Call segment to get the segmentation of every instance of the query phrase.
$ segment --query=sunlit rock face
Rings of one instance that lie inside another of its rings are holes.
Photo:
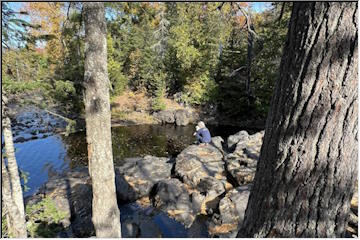
[[[170,178],[173,163],[170,163],[170,158],[162,158],[150,156],[146,156],[143,158],[129,158],[124,160],[124,164],[120,167],[115,167],[117,195],[120,201],[124,201],[131,202],[143,197],[148,196],[154,184],[161,180]]]
[[[251,135],[247,136],[244,140],[241,140],[236,144],[234,152],[226,155],[224,159],[226,163],[226,169],[229,174],[234,178],[239,185],[249,183],[253,181],[255,175],[257,163],[259,159],[262,141],[264,135],[264,131]]]
[[[224,164],[223,157],[222,153],[216,148],[209,144],[207,145],[192,145],[183,150],[176,158],[175,171],[176,176],[182,179],[184,183],[194,188],[200,183],[201,179],[209,176],[221,180],[226,179],[225,174]]]

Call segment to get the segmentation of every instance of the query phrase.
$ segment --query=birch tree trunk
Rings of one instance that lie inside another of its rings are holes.
[[[107,55],[106,28],[104,3],[92,2],[85,2],[83,6],[85,27],[85,62],[84,66],[85,70],[84,76],[85,94],[85,108],[86,130],[88,149],[89,169],[92,182],[93,195],[92,206],[92,220],[94,224],[97,237],[121,237],[120,214],[117,204],[115,182],[115,176],[113,162],[111,131],[111,118],[109,98],[109,82],[107,68]]]
[[[27,236],[27,232],[26,228],[25,219],[21,219],[21,215],[18,208],[13,200],[11,192],[11,186],[8,171],[6,168],[5,163],[2,157],[2,196],[3,206],[6,208],[6,215],[8,230],[11,237],[22,238],[26,238]],[[2,209],[3,212],[5,209]]]
[[[3,192],[4,202],[8,210],[9,217],[14,221],[9,222],[10,227],[8,228],[14,229],[13,234],[17,237],[27,238],[25,214],[23,196],[19,174],[19,172],[16,160],[12,134],[11,127],[11,122],[8,116],[6,107],[7,99],[4,95],[3,97],[2,102],[2,133],[4,138],[6,159],[7,159],[7,168],[5,165],[4,161],[2,162],[3,186]],[[17,210],[15,216],[15,211],[12,211],[13,208]]]
[[[349,212],[350,203],[357,175],[358,145],[357,141],[358,125],[358,75],[358,37],[357,33],[358,19],[356,2],[294,2],[287,39],[283,53],[279,76],[273,97],[267,121],[264,139],[253,188],[250,195],[243,226],[237,236],[245,237],[343,237]]]

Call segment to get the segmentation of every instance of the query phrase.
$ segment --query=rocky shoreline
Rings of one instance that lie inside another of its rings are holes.
[[[198,231],[202,228],[206,230],[208,237],[235,237],[243,218],[251,187],[251,183],[256,169],[253,165],[247,167],[242,163],[252,161],[255,165],[257,160],[253,160],[254,154],[259,154],[263,132],[245,137],[245,132],[228,137],[232,145],[240,146],[232,153],[227,152],[232,146],[227,146],[220,137],[214,137],[214,144],[201,146],[197,145],[191,145],[185,149],[175,159],[146,156],[142,158],[126,158],[121,166],[115,167],[117,194],[119,204],[136,203],[144,207],[136,213],[142,218],[151,220],[150,216],[145,217],[141,215],[148,211],[161,212],[183,224],[191,237],[204,237],[204,231]],[[66,212],[66,217],[62,222],[63,228],[68,230],[62,235],[80,237],[89,237],[94,235],[94,230],[91,221],[91,180],[86,167],[81,167],[60,175],[54,176],[34,195],[26,199],[26,203],[29,207],[46,197],[51,197],[59,211]],[[136,237],[143,236],[141,226],[145,224],[137,218],[128,218],[123,225],[124,237]],[[155,230],[152,237],[161,237],[161,232]],[[232,167],[240,165],[239,171],[235,171]],[[148,231],[147,236],[152,236]],[[200,223],[198,219],[203,219]]]
[[[150,156],[123,159],[121,166],[115,166],[117,195],[120,208],[126,206],[136,207],[135,211],[122,220],[123,237],[166,237],[155,224],[153,220],[161,214],[169,222],[173,219],[186,229],[186,236],[197,237],[235,237],[243,219],[260,152],[264,131],[250,135],[245,131],[241,131],[224,139],[218,136],[212,138],[212,144],[204,146],[190,145],[174,158]],[[95,235],[91,219],[91,203],[92,199],[91,180],[86,167],[80,167],[59,175],[51,176],[46,184],[41,187],[35,195],[26,198],[26,206],[32,206],[46,197],[50,197],[59,210],[66,213],[66,217],[61,223],[63,231],[58,234],[63,237],[89,237]],[[67,125],[66,121],[35,107],[28,106],[20,110],[14,110],[13,123],[13,134],[15,143],[46,137],[64,132]],[[184,125],[198,121],[198,115],[190,111],[178,110],[158,115],[159,123]],[[348,236],[357,236],[357,192],[351,203],[351,212],[347,229]],[[154,225],[153,231],[147,231],[145,225]]]
[[[264,132],[259,132],[250,136],[245,130],[228,137],[226,142],[220,137],[215,137],[212,144],[202,146],[198,145],[191,145],[185,149],[175,158],[168,158],[151,156],[124,159],[123,165],[115,167],[117,196],[120,207],[129,204],[134,204],[140,207],[122,222],[123,237],[164,237],[161,231],[154,221],[155,215],[161,213],[182,224],[187,231],[186,236],[191,237],[235,237],[242,223],[258,161]],[[53,177],[34,195],[26,199],[26,203],[29,207],[44,198],[50,196],[58,209],[66,213],[66,217],[61,223],[65,231],[61,232],[59,236],[77,237],[90,237],[95,235],[91,219],[91,203],[92,199],[91,180],[86,167],[81,167]],[[348,236],[357,235],[357,202],[353,198],[351,217],[348,228]],[[153,226],[150,231],[148,226]]]

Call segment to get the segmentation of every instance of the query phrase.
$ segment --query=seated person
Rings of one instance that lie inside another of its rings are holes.
[[[204,123],[205,122],[200,121],[196,127],[196,132],[194,133],[194,137],[195,135],[197,139],[197,143],[206,143],[206,144],[211,142],[211,136],[209,131],[206,127]]]

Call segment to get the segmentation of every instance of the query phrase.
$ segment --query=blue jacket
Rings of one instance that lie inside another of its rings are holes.
[[[211,141],[211,136],[209,130],[206,128],[202,128],[200,129],[196,132],[196,136],[197,140],[201,143],[210,143]]]

